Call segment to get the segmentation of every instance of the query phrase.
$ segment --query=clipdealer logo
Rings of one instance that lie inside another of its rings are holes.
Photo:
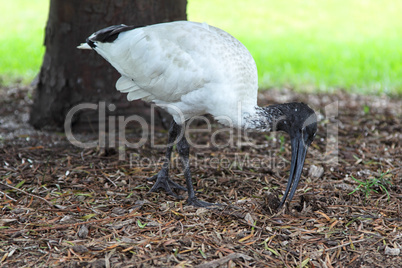
[[[162,149],[166,148],[167,144],[158,144],[160,134],[155,128],[155,119],[157,118],[156,105],[153,104],[150,111],[151,121],[149,122],[139,115],[124,116],[108,115],[108,113],[116,111],[116,105],[112,104],[106,105],[106,101],[97,103],[85,103],[79,104],[70,109],[64,122],[65,134],[70,143],[82,149],[95,148],[106,148],[106,146],[117,149],[119,153],[119,160],[126,160],[127,156],[126,152],[127,148],[135,150],[141,148],[146,144],[149,144],[151,148]],[[227,126],[213,127],[216,123],[214,119],[206,116],[195,116],[186,122],[186,130],[179,134],[179,138],[185,135],[190,146],[195,149],[216,148],[220,149],[225,148],[240,148],[244,146],[249,146],[253,148],[267,148],[267,141],[260,144],[249,135],[249,131],[244,131],[231,127],[235,124],[228,118],[224,118]],[[336,101],[325,106],[322,113],[318,113],[318,123],[324,126],[325,133],[319,133],[321,142],[325,142],[325,150],[317,149],[312,145],[308,152],[313,156],[314,160],[329,165],[334,166],[338,164],[338,102]],[[84,110],[90,110],[97,111],[99,121],[97,140],[84,142],[77,139],[74,134],[72,129],[73,117]],[[126,132],[129,124],[136,124],[136,129],[140,134],[134,139],[127,139]],[[142,165],[147,167],[146,161],[157,166],[160,160],[150,159],[143,159]],[[208,137],[207,142],[202,143],[193,138],[199,134]],[[183,120],[184,117],[178,108],[172,105],[165,105],[165,109],[175,110],[176,114],[181,114]],[[276,138],[275,132],[260,134],[271,136],[272,142],[279,144]],[[139,161],[129,154],[130,160],[137,165]],[[199,126],[193,122],[197,121],[204,123]],[[266,154],[269,159],[270,150],[266,150]],[[207,164],[211,166],[215,164],[215,160]],[[225,141],[221,139],[222,133],[225,137]],[[202,159],[198,157],[198,162]],[[222,158],[219,163],[223,162]]]

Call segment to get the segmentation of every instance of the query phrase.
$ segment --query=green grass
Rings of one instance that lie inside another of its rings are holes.
[[[359,190],[361,190],[365,195],[365,199],[367,200],[369,196],[372,192],[374,193],[378,193],[378,189],[387,195],[388,200],[391,198],[387,189],[391,184],[391,182],[386,178],[384,177],[389,173],[387,172],[384,173],[381,173],[379,178],[372,177],[367,179],[364,181],[359,180],[351,176],[353,180],[360,184],[350,193],[348,194],[350,195],[354,193]]]
[[[188,20],[205,22],[228,31],[246,45],[253,55],[258,65],[260,86],[264,88],[289,86],[302,90],[317,90],[332,91],[341,88],[362,93],[382,93],[402,95],[402,23],[402,19],[398,11],[402,10],[402,1],[354,0],[293,0],[283,1],[255,0],[251,1],[235,0],[188,0]],[[47,18],[49,0],[14,0],[2,2],[0,13],[0,24],[2,28],[0,39],[0,84],[10,84],[20,80],[27,84],[39,71],[44,51],[43,45],[45,23]]]
[[[0,40],[0,85],[4,84],[8,85],[12,83],[21,82],[25,84],[30,82],[39,71],[41,65],[44,52],[43,39],[44,41],[44,31],[48,14],[49,0],[14,0],[12,1],[2,1],[0,7],[0,25],[1,29]]]
[[[402,9],[402,1],[354,0],[294,0],[282,1],[256,0],[252,1],[232,0],[189,0],[188,14],[190,20],[203,21],[221,28],[229,32],[245,44],[255,58],[259,72],[260,86],[267,87],[288,85],[302,90],[319,89],[327,91],[342,88],[364,93],[393,93],[402,94],[402,21],[400,13]]]

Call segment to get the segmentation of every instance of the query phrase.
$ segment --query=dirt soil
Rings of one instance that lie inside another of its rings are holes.
[[[288,90],[269,90],[260,95],[260,104],[303,101],[315,109],[319,115],[319,132],[307,155],[302,179],[293,201],[279,212],[275,209],[286,185],[290,166],[290,147],[288,137],[282,134],[249,134],[249,140],[260,147],[225,143],[232,135],[226,128],[213,137],[207,133],[193,132],[191,136],[197,144],[206,145],[191,151],[194,183],[199,199],[224,205],[208,209],[187,206],[185,200],[177,200],[163,193],[147,193],[154,183],[145,180],[158,172],[164,152],[163,148],[153,148],[149,141],[139,149],[122,148],[119,158],[118,149],[87,148],[82,149],[71,144],[64,133],[43,132],[32,129],[27,122],[30,104],[30,89],[21,87],[0,89],[0,267],[401,267],[402,223],[401,217],[402,181],[402,125],[402,99],[383,96],[360,96],[340,92],[333,94],[301,94]],[[175,152],[171,173],[172,179],[185,186],[184,177]],[[82,141],[96,141],[97,133],[82,133],[75,136]],[[156,144],[163,144],[167,142],[166,130],[156,133]],[[127,130],[127,136],[134,141],[142,134],[135,130]],[[210,146],[212,137],[221,147]],[[244,142],[245,137],[236,135],[236,139]],[[215,123],[212,130],[223,129]],[[198,128],[206,130],[204,124],[198,124]]]

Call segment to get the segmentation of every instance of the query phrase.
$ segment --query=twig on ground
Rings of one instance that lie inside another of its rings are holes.
[[[2,194],[7,198],[15,202],[18,202],[16,201],[18,200],[14,199],[8,195],[1,191],[0,190],[0,194]]]
[[[229,255],[216,260],[211,261],[206,263],[195,266],[195,268],[210,268],[210,267],[214,268],[222,265],[230,261],[231,260],[239,258],[242,258],[246,260],[252,260],[253,258],[244,254],[240,253],[231,253]]]
[[[323,249],[318,250],[317,252],[324,252],[340,248],[346,246],[351,245],[349,244],[354,244],[366,241],[368,239],[362,239],[360,240],[348,242],[347,243],[332,247],[331,248]]]
[[[41,200],[45,202],[50,206],[53,207],[54,205],[50,202],[44,198],[41,197],[27,192],[25,191],[10,185],[0,182],[0,184],[10,188],[14,190],[18,191],[24,194]]]

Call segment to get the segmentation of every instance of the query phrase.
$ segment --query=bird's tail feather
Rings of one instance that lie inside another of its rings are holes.
[[[79,49],[88,49],[92,50],[92,48],[86,43],[82,43],[78,46],[76,47]]]

